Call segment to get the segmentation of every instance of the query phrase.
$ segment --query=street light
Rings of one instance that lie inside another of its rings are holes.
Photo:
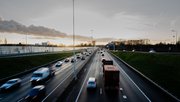
[[[73,1],[73,55],[75,60],[75,22],[74,9],[75,9],[74,6],[74,0]],[[75,81],[77,78],[76,71],[75,67],[76,69],[76,60],[73,65],[73,70]]]
[[[177,46],[177,33],[179,33],[175,30],[170,30],[176,34],[176,39],[175,37],[176,44]],[[174,37],[174,36],[173,35],[173,37]]]

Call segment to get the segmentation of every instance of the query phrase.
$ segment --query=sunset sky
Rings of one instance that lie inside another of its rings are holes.
[[[180,26],[180,0],[75,0],[75,34],[79,36],[76,37],[76,43],[87,42],[92,41],[92,36],[100,43],[106,43],[112,40],[123,39],[150,39],[152,43],[159,42],[173,42],[174,40],[173,36],[177,32],[179,36]],[[21,42],[25,43],[26,34],[28,34],[28,43],[34,44],[35,43],[39,43],[45,41],[49,41],[57,44],[61,43],[69,45],[72,44],[72,0],[8,0],[0,0],[0,39],[8,38],[7,39],[9,43],[16,43]],[[172,32],[174,29],[176,32]],[[50,33],[44,33],[45,31]],[[21,29],[17,28],[20,27]]]

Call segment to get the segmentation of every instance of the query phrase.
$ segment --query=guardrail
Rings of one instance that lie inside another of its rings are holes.
[[[120,58],[116,55],[108,51],[108,52],[120,61],[125,65],[136,73],[140,76],[146,80],[152,85],[159,89],[171,97],[178,102],[180,102],[180,99],[179,99],[173,95],[163,88],[156,83],[152,80],[150,79],[139,71],[137,70],[133,67]]]
[[[73,81],[78,81],[76,80],[75,79],[73,73],[73,72],[69,74],[64,78],[64,80],[55,88],[58,90],[58,87],[62,86],[64,87],[60,89],[62,90],[58,91],[55,92],[55,90],[50,94],[53,94],[54,97],[52,101],[52,99],[48,99],[48,97],[46,97],[46,98],[42,100],[42,102],[46,102],[53,101],[53,102],[57,101],[58,98],[61,97],[62,94],[65,95],[66,91],[69,86],[70,84],[71,86],[71,83],[75,82]],[[82,70],[89,60],[91,60],[91,59],[94,55],[96,51],[93,51],[95,52],[91,54],[87,60],[85,60],[85,61],[82,65],[81,64],[77,70],[76,68],[76,75],[78,76],[80,71]]]
[[[39,68],[43,67],[48,66],[60,60],[62,60],[66,57],[62,57],[64,58],[57,59],[48,63],[35,67],[32,68],[28,70],[18,73],[8,77],[0,79],[0,82],[1,84],[7,81],[8,80],[12,79],[13,78],[21,77],[22,76],[30,73],[38,69]]]

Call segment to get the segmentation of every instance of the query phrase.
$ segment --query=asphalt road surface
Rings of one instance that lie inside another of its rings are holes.
[[[96,53],[94,58],[90,61],[88,66],[86,66],[86,70],[84,70],[84,75],[79,79],[80,81],[76,84],[72,90],[67,96],[64,100],[61,101],[65,102],[176,102],[176,100],[174,100],[171,98],[169,99],[170,96],[166,96],[162,91],[155,88],[147,83],[143,78],[139,76],[131,70],[125,66],[122,62],[119,61],[114,57],[108,53],[106,52],[104,52],[105,56],[101,56],[101,54],[100,53]],[[119,75],[120,81],[120,85],[119,90],[115,91],[108,91],[104,89],[103,77],[102,68],[102,64],[101,60],[103,57],[107,59],[112,60],[114,61],[114,65],[118,67],[120,71],[120,77]],[[97,81],[97,88],[94,90],[87,90],[87,82],[89,77],[95,77]]]
[[[101,56],[101,53],[95,52],[95,53],[90,60],[90,56],[86,56],[86,60],[77,60],[76,65],[76,70],[81,70],[80,73],[81,73],[77,80],[76,80],[74,84],[70,84],[73,78],[74,73],[73,72],[73,65],[71,62],[65,63],[60,67],[57,70],[54,77],[48,80],[45,84],[47,92],[46,96],[44,97],[42,101],[45,102],[54,102],[58,100],[58,101],[67,102],[173,102],[173,100],[169,99],[170,98],[163,94],[163,92],[152,86],[145,80],[130,69],[126,66],[120,61],[116,58],[107,52],[105,50],[104,54],[105,56]],[[120,77],[119,75],[120,81],[120,85],[119,89],[115,91],[111,91],[105,90],[104,85],[103,79],[102,64],[101,60],[103,57],[106,59],[113,60],[115,66],[119,68],[120,72]],[[21,78],[23,82],[21,87],[11,92],[7,93],[0,93],[0,102],[15,102],[17,101],[22,102],[27,93],[31,90],[32,87],[30,81],[29,81],[31,77],[32,73],[26,75],[21,77]],[[87,90],[87,82],[89,77],[95,77],[97,82],[97,88],[94,90]],[[68,85],[71,86],[69,90],[66,91],[64,87]],[[65,90],[66,94],[59,98],[60,95],[64,94]],[[84,66],[83,68],[81,67]]]
[[[46,87],[46,97],[44,97],[43,101],[52,100],[50,101],[55,101],[58,97],[59,94],[54,94],[57,93],[62,93],[63,89],[64,89],[65,81],[71,80],[67,78],[71,78],[69,77],[73,75],[73,63],[69,62],[67,62],[67,63],[62,60],[64,62],[62,66],[60,67],[55,67],[55,63],[52,67],[54,67],[56,68],[55,76],[46,81],[45,85]],[[21,77],[22,81],[21,87],[16,89],[9,92],[2,93],[1,91],[0,95],[0,102],[23,102],[25,97],[30,91],[32,88],[31,84],[30,79],[32,75],[32,73],[31,73]],[[87,56],[86,59],[86,60],[77,59],[76,66],[76,70],[80,70],[81,66],[85,63],[87,62],[90,57],[91,56]],[[59,88],[63,88],[61,89]]]

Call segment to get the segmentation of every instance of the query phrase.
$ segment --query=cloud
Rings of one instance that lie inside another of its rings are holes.
[[[28,33],[30,35],[40,36],[44,36],[59,37],[64,37],[68,35],[66,34],[61,32],[54,29],[47,28],[42,26],[36,26],[32,25],[28,26],[23,25],[13,20],[11,20],[9,21],[0,19],[0,32],[4,32],[15,33],[22,34],[26,34]]]

